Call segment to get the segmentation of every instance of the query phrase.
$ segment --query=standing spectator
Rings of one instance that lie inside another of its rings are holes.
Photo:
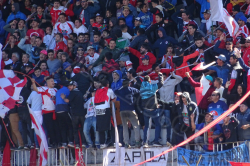
[[[83,130],[86,112],[84,109],[83,105],[84,103],[83,94],[78,90],[77,86],[78,86],[76,82],[75,81],[71,81],[68,86],[68,88],[70,91],[70,93],[68,97],[66,99],[66,95],[62,93],[61,96],[61,97],[65,102],[70,104],[71,106],[71,115],[73,128],[75,147],[77,149],[79,149],[81,143],[82,144],[82,148],[85,148],[86,146],[86,142],[85,137],[83,134]],[[80,143],[80,137],[79,139],[78,129],[80,132],[81,140],[82,142]],[[79,126],[80,124],[80,128]]]
[[[55,98],[57,90],[55,87],[54,79],[50,77],[49,77],[47,78],[46,79],[46,86],[39,87],[37,88],[36,84],[34,79],[31,79],[32,83],[33,90],[41,94],[42,96],[43,103],[42,105],[43,123],[44,124],[46,129],[50,138],[49,148],[50,147],[54,147],[54,148],[58,147],[57,132],[56,116],[55,111],[55,105],[56,103]]]
[[[6,23],[5,22],[2,18],[2,13],[0,10],[0,42],[3,46],[4,44],[4,37],[6,32],[3,27],[4,27]]]
[[[156,91],[162,87],[163,83],[163,78],[162,73],[158,73],[159,81],[157,84],[151,84],[150,78],[149,76],[145,76],[140,88],[140,92],[141,96],[142,106],[144,117],[145,126],[143,132],[144,130],[144,146],[146,147],[148,146],[147,141],[147,134],[149,126],[149,120],[151,117],[155,124],[155,137],[154,141],[153,146],[162,146],[159,142],[160,135],[161,129],[160,119],[161,111],[158,106],[158,102],[156,98]]]
[[[67,16],[66,15],[65,13],[61,13],[59,16],[59,23],[58,21],[55,25],[55,33],[59,33],[63,34],[63,37],[67,40],[69,36],[69,34],[71,34],[73,32],[74,26],[73,22],[69,21],[66,21]]]
[[[140,10],[141,10],[139,14],[138,13],[138,17],[141,19],[142,25],[143,25],[147,28],[150,26],[153,20],[153,17],[152,12],[151,14],[148,10],[148,6],[144,3],[140,5]]]
[[[55,59],[54,56],[54,51],[52,50],[48,50],[48,58],[47,63],[50,75],[54,76],[55,78],[59,78],[58,74],[57,73],[58,69],[61,67],[61,63],[59,59]]]
[[[97,89],[94,102],[96,110],[96,131],[98,131],[99,132],[100,146],[101,149],[105,148],[110,144],[108,141],[106,136],[109,130],[111,130],[111,115],[110,102],[112,101],[114,102],[116,97],[114,93],[111,89],[107,88],[109,87],[109,83],[108,80],[104,79],[101,82],[102,87],[98,89]]]
[[[223,102],[227,103],[227,101],[224,97],[223,99],[223,95],[224,89],[225,89],[222,85],[223,80],[221,78],[217,77],[216,79],[215,77],[214,86],[216,89],[214,90],[219,92],[221,97],[220,100],[225,101]]]
[[[24,20],[26,19],[26,17],[21,11],[20,13],[19,4],[17,3],[15,3],[11,5],[11,12],[7,19],[6,23],[8,24],[9,22],[13,20],[18,18]]]

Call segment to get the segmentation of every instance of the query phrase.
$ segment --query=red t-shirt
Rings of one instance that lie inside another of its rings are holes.
[[[61,49],[62,51],[63,49],[63,51],[68,53],[68,48],[66,44],[62,41],[58,43],[56,43],[56,47],[54,49],[55,53],[55,57],[56,57],[57,51]]]
[[[41,75],[44,75],[46,77],[51,75],[49,74],[48,70],[44,71],[43,72],[42,70]]]
[[[28,35],[31,39],[31,35],[32,37],[33,35],[39,37],[41,37],[43,41],[43,38],[45,35],[44,31],[42,29],[32,30],[34,29],[29,29],[26,34],[27,37]],[[26,40],[26,42],[30,43],[30,40]]]

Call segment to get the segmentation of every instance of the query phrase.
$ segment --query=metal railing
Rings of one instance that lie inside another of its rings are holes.
[[[66,148],[64,149],[49,149],[48,154],[48,161],[47,165],[50,166],[60,165],[61,166],[73,166],[76,164],[75,155],[75,149],[73,148]],[[91,149],[93,148],[87,149],[83,148],[82,150],[82,154],[81,155],[80,150],[78,154],[79,158],[82,157],[84,161],[86,166],[97,166],[102,165],[103,161],[103,150],[101,149]],[[16,166],[29,166],[30,158],[30,151],[28,150],[24,150],[18,151],[16,150],[11,152],[11,165]],[[232,143],[234,147],[239,145],[245,141],[238,141],[240,142],[236,142],[222,143],[212,144],[213,145],[213,152],[219,151],[223,151],[223,145],[226,144]],[[168,165],[174,166],[177,165],[177,150],[173,150],[175,151],[171,151],[168,155]],[[188,150],[190,145],[195,145],[195,151],[204,152],[206,151],[203,148],[204,145],[212,145],[210,144],[198,143],[194,144],[187,144],[186,147]],[[248,145],[249,154],[250,156],[250,143],[248,140],[246,143],[247,147]],[[39,165],[39,151],[38,149],[37,160],[37,165]],[[2,154],[0,154],[0,162],[1,160]]]

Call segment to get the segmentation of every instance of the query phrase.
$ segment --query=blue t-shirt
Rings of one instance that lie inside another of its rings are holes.
[[[68,97],[70,92],[68,88],[64,86],[65,87],[63,87],[57,91],[56,96],[56,110],[55,110],[56,112],[65,111],[69,111],[70,107],[69,109],[69,104],[64,101],[61,97],[62,92],[64,95],[65,93],[66,98]]]
[[[208,109],[208,113],[209,112],[213,113],[214,117],[215,120],[217,118],[224,113],[228,108],[227,104],[223,101],[220,100],[215,103],[213,101],[210,105],[209,103]],[[221,124],[224,122],[220,121],[219,124]]]

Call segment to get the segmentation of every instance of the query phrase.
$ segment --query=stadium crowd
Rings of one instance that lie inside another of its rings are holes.
[[[184,140],[184,136],[189,137],[215,119],[237,102],[250,90],[250,38],[249,28],[250,0],[223,0],[224,7],[237,22],[240,28],[235,38],[229,37],[227,28],[223,23],[214,21],[211,24],[210,0],[74,0],[4,0],[0,0],[0,41],[3,46],[2,53],[1,69],[12,70],[21,78],[27,77],[28,81],[20,94],[20,99],[17,103],[0,122],[2,128],[0,150],[4,148],[6,141],[14,142],[13,149],[20,150],[39,147],[32,125],[28,107],[29,105],[39,122],[44,128],[50,148],[106,148],[115,144],[114,118],[112,114],[112,103],[114,103],[117,126],[121,146],[138,148],[142,146],[162,146],[161,132],[166,129],[166,139],[167,145],[176,145]],[[232,149],[232,142],[250,140],[250,98],[248,97],[235,111],[201,136],[200,142],[205,143],[204,150],[213,151],[213,144],[222,142],[226,143],[224,149]],[[216,64],[200,71],[193,71],[192,68],[199,63],[209,64],[215,61]],[[153,122],[154,132],[154,141],[150,142],[147,138],[150,118]],[[199,102],[195,93],[199,93],[194,89],[203,86],[202,96]],[[143,138],[139,133],[143,128]],[[191,144],[190,149],[195,149]]]

